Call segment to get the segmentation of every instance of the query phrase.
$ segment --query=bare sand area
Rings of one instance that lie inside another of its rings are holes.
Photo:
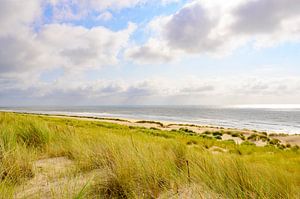
[[[177,123],[165,121],[152,121],[142,120],[123,118],[100,118],[92,117],[76,116],[54,115],[47,115],[50,117],[67,118],[72,119],[76,119],[90,121],[98,121],[111,123],[129,126],[138,127],[151,128],[169,131],[176,130],[183,130],[188,131],[199,134],[206,134],[209,132],[214,133],[218,132],[222,132],[221,140],[231,140],[238,144],[244,143],[246,139],[258,146],[263,146],[267,145],[267,140],[263,139],[265,135],[270,139],[279,140],[283,144],[297,145],[300,146],[300,135],[294,135],[282,134],[270,133],[266,135],[266,132],[261,132],[254,130],[243,129],[229,128],[219,127],[206,125],[202,125],[187,123]],[[252,139],[247,139],[249,137]]]

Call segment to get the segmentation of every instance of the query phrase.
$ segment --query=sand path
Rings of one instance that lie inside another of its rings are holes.
[[[35,161],[33,165],[33,169],[35,176],[24,184],[17,188],[15,196],[16,199],[31,198],[72,198],[77,195],[80,191],[93,177],[93,173],[84,174],[72,172],[75,168],[74,162],[64,157],[54,157],[56,158],[51,158],[39,160]]]

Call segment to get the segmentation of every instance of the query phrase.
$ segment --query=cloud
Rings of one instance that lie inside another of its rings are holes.
[[[163,31],[164,36],[168,43],[171,48],[175,48],[183,50],[187,52],[197,52],[213,50],[218,46],[220,42],[216,39],[212,39],[209,37],[211,32],[218,22],[218,19],[210,17],[206,10],[199,4],[194,4],[196,5],[187,6],[181,9],[178,13],[174,14],[170,20],[165,24]]]
[[[97,20],[104,21],[108,21],[112,19],[113,17],[114,16],[110,13],[112,12],[106,11],[102,13],[96,17]]]
[[[36,62],[39,58],[40,54],[39,50],[36,48],[37,46],[30,36],[29,38],[21,36],[13,35],[7,35],[9,36],[4,36],[0,37],[0,43],[1,47],[0,52],[0,70],[1,74],[0,76],[6,73],[25,71],[29,69],[29,68],[36,67],[38,63]]]
[[[78,20],[91,14],[94,12],[101,12],[105,13],[108,9],[113,10],[120,10],[126,8],[133,7],[144,2],[144,0],[88,0],[84,1],[80,0],[50,0],[49,2],[52,7],[53,11],[53,15],[54,19],[59,20]]]
[[[161,0],[162,5],[166,5],[174,3],[177,3],[181,1],[179,0]]]
[[[78,69],[97,68],[109,65],[115,65],[118,61],[117,56],[121,49],[125,47],[131,34],[135,29],[135,24],[129,23],[127,28],[123,30],[115,32],[100,26],[89,29],[83,27],[64,24],[56,24],[46,25],[39,34],[38,39],[46,45],[49,58],[56,60],[56,65],[74,70]]]
[[[20,1],[2,0],[0,3],[0,36],[1,36],[22,31],[24,32],[28,31],[28,30],[27,26],[32,25],[33,21],[40,17],[41,13],[42,3],[38,0],[24,1]]]
[[[46,83],[36,80],[30,84],[24,85],[23,81],[17,81],[12,84],[13,79],[0,79],[1,88],[0,93],[0,104],[18,104],[22,103],[43,104],[59,104],[63,105],[67,104],[70,100],[76,104],[175,104],[216,104],[271,103],[296,103],[300,96],[299,87],[300,83],[299,78],[295,76],[277,77],[266,77],[264,78],[251,76],[227,77],[212,78],[212,77],[202,78],[191,76],[187,76],[180,78],[167,78],[163,77],[149,78],[144,80],[126,81],[121,79],[117,80],[95,80],[93,81],[72,76],[68,78],[62,78],[50,83]]]
[[[148,63],[154,64],[168,62],[174,60],[177,54],[175,51],[171,51],[167,46],[162,44],[163,41],[161,41],[154,39],[150,39],[145,45],[141,46],[134,46],[127,48],[124,54],[125,58],[126,58],[140,64],[150,64]]]
[[[29,24],[25,25],[24,19],[15,19],[15,26],[16,30],[21,26],[21,31],[6,31],[6,34],[0,34],[0,67],[1,75],[8,73],[17,73],[26,71],[47,69],[48,68],[62,67],[74,70],[79,70],[87,68],[98,68],[103,66],[116,64],[118,61],[117,56],[121,49],[125,47],[131,34],[136,28],[135,24],[129,23],[126,29],[118,31],[112,31],[101,26],[97,26],[90,29],[84,27],[67,24],[50,24],[41,26],[38,32],[28,25],[33,22],[34,18],[29,17],[25,21]],[[20,5],[9,5],[16,8]]]
[[[97,26],[90,28],[68,24],[39,24],[38,29],[34,24],[38,23],[44,8],[43,2],[33,0],[27,3],[15,1],[0,1],[0,23],[1,27],[0,32],[0,90],[11,94],[15,92],[23,93],[27,90],[31,97],[35,91],[38,96],[47,93],[46,91],[51,90],[49,85],[41,82],[40,74],[59,68],[65,72],[61,78],[65,79],[64,83],[57,87],[65,87],[69,84],[76,86],[73,82],[82,81],[80,78],[84,72],[90,69],[98,69],[104,67],[108,67],[119,63],[119,55],[127,45],[131,34],[136,30],[136,25],[129,22],[126,28],[118,31],[113,31],[102,26]],[[38,89],[35,85],[38,85],[44,89]]]
[[[113,65],[118,63],[117,55],[126,45],[132,32],[135,30],[135,25],[130,22],[126,29],[115,32],[101,26],[88,29],[83,27],[64,24],[53,24],[43,26],[38,33],[11,34],[4,36],[0,36],[0,43],[1,47],[0,52],[0,69],[1,75],[8,73],[30,72],[31,70],[39,71],[51,68],[61,67],[70,70],[85,70],[91,68],[100,68],[106,66]]]
[[[233,14],[236,19],[233,25],[233,30],[241,32],[247,34],[264,33],[268,34],[268,33],[277,31],[279,29],[283,29],[282,24],[283,26],[284,21],[292,20],[296,17],[299,17],[300,5],[300,1],[290,0],[281,1],[275,0],[269,0],[261,1],[255,0],[257,1],[249,1],[241,5],[233,10]]]
[[[215,56],[223,56],[228,54],[235,49],[241,46],[251,43],[256,47],[269,47],[281,43],[291,41],[300,41],[300,0],[289,0],[285,1],[271,0],[224,1],[218,0],[214,1],[204,0],[197,0],[187,4],[177,12],[171,15],[158,17],[149,23],[152,34],[150,40],[156,40],[161,42],[161,46],[148,42],[135,49],[140,49],[138,56],[130,56],[137,61],[142,60],[147,60],[150,54],[148,49],[151,49],[151,55],[155,54],[155,57],[165,56],[165,51],[169,54],[181,52],[181,57],[192,54],[207,54]],[[160,59],[160,62],[167,62],[171,59]]]
[[[155,17],[148,25],[150,37],[142,46],[130,38],[138,26],[129,22],[126,28],[117,31],[101,26],[97,26],[90,28],[68,23],[49,22],[47,25],[42,23],[44,9],[46,5],[45,1],[34,0],[26,2],[3,0],[0,5],[0,104],[66,104],[70,101],[81,104],[98,104],[102,103],[129,104],[198,104],[249,103],[262,101],[296,103],[300,96],[299,77],[287,77],[273,78],[264,76],[256,77],[225,77],[217,79],[213,77],[202,78],[196,77],[168,78],[160,77],[137,80],[89,80],[84,74],[91,69],[100,69],[118,64],[125,58],[140,64],[172,62],[185,56],[203,54],[222,55],[250,42],[257,47],[263,47],[275,45],[281,42],[294,41],[299,41],[300,23],[299,0],[276,1],[272,0],[259,1],[255,0],[232,0],[228,1],[220,0],[200,0],[189,3],[172,15]],[[94,12],[103,20],[109,20],[110,16],[114,11],[139,5],[149,2],[145,0],[113,1],[85,1],[49,0],[57,19],[79,19]],[[52,81],[43,81],[41,74],[58,69],[64,72],[58,76]],[[167,3],[171,1],[158,1]]]
[[[84,1],[80,0],[50,0],[49,3],[54,6],[63,8],[64,6],[67,7],[73,7],[73,9],[74,11],[76,7],[78,9],[92,9],[98,11],[102,11],[108,9],[121,9],[135,6],[136,5],[145,1],[143,0],[88,0]]]
[[[111,14],[107,11],[119,11],[123,9],[136,7],[137,6],[147,5],[151,4],[155,5],[157,4],[166,5],[171,3],[178,2],[178,0],[84,0],[86,1],[80,0],[48,0],[49,4],[52,8],[53,12],[53,18],[58,21],[71,20],[79,20],[90,15],[92,15],[96,12],[97,13],[103,13],[97,17],[106,20],[111,18]]]

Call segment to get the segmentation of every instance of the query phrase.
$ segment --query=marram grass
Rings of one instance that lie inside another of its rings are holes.
[[[38,175],[38,171],[34,169],[34,164],[37,160],[58,157],[64,157],[70,160],[74,165],[74,169],[51,180],[52,181],[64,179],[70,184],[80,182],[80,186],[51,187],[50,193],[43,190],[31,193],[27,198],[38,198],[46,195],[51,198],[275,198],[300,198],[300,151],[289,149],[282,150],[270,145],[263,147],[258,147],[251,145],[238,145],[229,141],[224,141],[192,135],[179,131],[167,131],[125,126],[102,122],[57,118],[42,116],[5,113],[0,113],[0,198],[17,198],[23,187]],[[84,182],[80,176],[89,176]]]

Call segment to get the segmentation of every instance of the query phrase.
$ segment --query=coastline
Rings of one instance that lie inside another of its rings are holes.
[[[0,107],[0,110],[7,111],[17,112],[38,113],[56,115],[80,116],[87,117],[114,118],[122,118],[130,120],[145,120],[160,121],[176,123],[185,123],[210,126],[238,129],[247,129],[270,133],[295,134],[300,134],[300,128],[299,124],[300,118],[300,110],[272,109],[244,109],[223,107],[191,106],[74,106],[54,107],[52,106],[34,107],[27,106],[29,107]]]
[[[255,138],[251,142],[257,146],[266,146],[267,142],[263,139],[264,140],[258,139],[262,136],[266,135],[272,139],[279,140],[281,144],[286,145],[288,144],[292,146],[296,145],[300,146],[300,134],[288,134],[272,132],[267,132],[255,130],[245,129],[231,128],[219,126],[205,125],[201,125],[193,123],[187,123],[170,121],[152,120],[135,119],[127,118],[99,117],[91,116],[86,116],[58,114],[41,113],[33,112],[6,111],[0,110],[0,112],[14,113],[19,114],[24,114],[40,116],[54,117],[59,118],[74,119],[90,121],[94,121],[105,122],[128,126],[162,130],[169,131],[184,131],[201,135],[205,135],[216,133],[221,133],[221,140],[232,140],[237,144],[241,144],[246,141],[247,141],[250,136]],[[242,139],[245,136],[246,140]]]
[[[299,198],[299,157],[300,147],[281,143],[262,132],[254,132],[247,135],[235,130],[188,124],[174,124],[140,120],[136,121],[114,118],[87,118],[56,115],[26,114],[22,113],[0,112],[0,137],[2,153],[1,166],[2,176],[0,194],[6,198],[36,198],[40,197],[51,198],[78,198],[78,194],[86,198],[100,197],[104,198],[113,192],[114,196],[119,196],[126,189],[135,195],[144,194],[149,198],[155,193],[156,198],[168,198],[172,195],[182,198],[217,198],[230,196],[230,198],[245,197],[244,193],[255,193],[257,197],[274,195],[274,198]],[[243,187],[242,191],[233,189],[237,184]],[[262,148],[262,139],[266,139],[267,146]],[[249,188],[249,183],[256,185],[255,189]],[[234,181],[228,187],[228,178]],[[220,184],[220,189],[214,189],[216,184]],[[243,139],[243,143],[234,143]],[[209,195],[201,195],[204,191]],[[162,178],[166,183],[161,183]]]

